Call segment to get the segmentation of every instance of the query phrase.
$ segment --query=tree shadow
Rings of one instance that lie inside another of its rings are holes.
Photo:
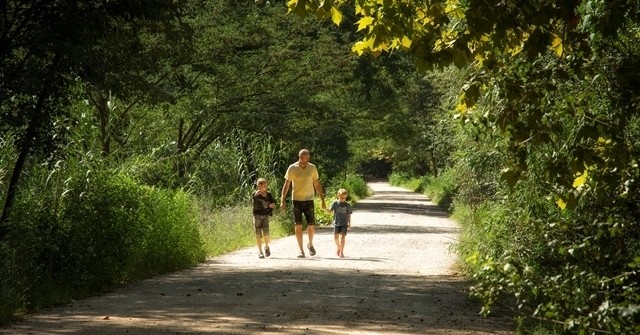
[[[57,309],[22,324],[18,323],[4,329],[0,329],[0,333],[23,334],[59,333],[72,334],[93,334],[214,333],[237,334],[276,332],[291,334],[382,333],[423,334],[448,333],[509,333],[513,326],[507,316],[484,318],[479,316],[480,304],[469,299],[467,290],[469,283],[457,277],[389,275],[374,272],[347,270],[282,269],[278,270],[239,268],[217,264],[202,264],[199,269],[154,279],[142,289],[135,284],[108,295],[81,301],[69,307]]]
[[[354,206],[354,210],[361,211],[379,213],[387,212],[426,216],[431,217],[437,217],[444,218],[448,217],[448,213],[435,205],[427,202],[417,203],[404,203],[396,202],[392,203],[380,202],[376,198],[366,202],[359,202]]]
[[[447,212],[431,202],[429,198],[421,194],[408,191],[376,191],[372,196],[356,203],[354,207],[357,211],[380,213],[385,212],[427,216],[428,217],[434,217],[445,218],[449,216]]]

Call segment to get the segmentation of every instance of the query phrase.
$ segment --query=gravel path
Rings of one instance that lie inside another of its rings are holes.
[[[22,322],[0,329],[1,334],[302,334],[512,334],[513,323],[506,317],[494,316],[487,318],[478,316],[479,304],[468,298],[468,283],[456,273],[456,256],[448,251],[457,238],[458,228],[425,197],[382,182],[368,184],[375,194],[355,205],[351,230],[348,234],[344,260],[336,256],[331,227],[319,227],[315,238],[316,256],[297,259],[297,245],[293,236],[274,241],[271,246],[272,256],[266,259],[258,259],[254,246],[211,259],[197,267],[129,285],[105,295],[75,302],[69,306],[47,310]]]

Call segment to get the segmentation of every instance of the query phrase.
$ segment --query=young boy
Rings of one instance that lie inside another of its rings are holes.
[[[259,178],[256,183],[257,188],[252,197],[254,222],[257,246],[259,251],[259,258],[269,257],[271,255],[269,245],[269,216],[271,216],[273,210],[276,206],[275,201],[271,193],[267,190],[268,184],[267,180],[263,178]],[[262,240],[263,236],[265,244],[264,255],[262,249]]]
[[[337,249],[337,255],[341,258],[345,257],[343,252],[344,250],[346,235],[348,230],[350,230],[352,209],[351,205],[346,200],[348,193],[346,189],[340,189],[337,194],[338,199],[333,202],[327,212],[333,212],[334,235],[334,239]]]

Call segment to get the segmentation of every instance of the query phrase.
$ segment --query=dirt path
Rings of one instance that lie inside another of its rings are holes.
[[[258,260],[255,247],[243,249],[211,260],[192,269],[133,284],[103,296],[78,301],[67,307],[51,309],[22,322],[0,330],[1,334],[326,334],[511,334],[512,323],[505,317],[478,317],[479,305],[468,298],[468,284],[456,274],[455,256],[447,250],[457,237],[457,228],[447,217],[423,196],[383,183],[370,183],[375,195],[358,203],[354,211],[352,230],[348,233],[344,260],[336,257],[331,227],[319,228],[315,240],[317,256],[297,259],[297,248],[294,236],[272,242],[272,257]]]

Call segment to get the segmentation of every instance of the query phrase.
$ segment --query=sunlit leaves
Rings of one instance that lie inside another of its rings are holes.
[[[557,36],[556,35],[552,41],[552,42],[551,46],[554,51],[558,57],[562,56],[563,52],[564,52],[563,41],[560,37]]]
[[[334,24],[338,25],[342,22],[343,16],[342,14],[339,10],[334,7],[332,7],[331,10],[331,17]]]
[[[372,23],[373,21],[373,17],[368,16],[364,16],[357,22],[358,26],[357,31],[360,31],[364,29],[369,27]]]

